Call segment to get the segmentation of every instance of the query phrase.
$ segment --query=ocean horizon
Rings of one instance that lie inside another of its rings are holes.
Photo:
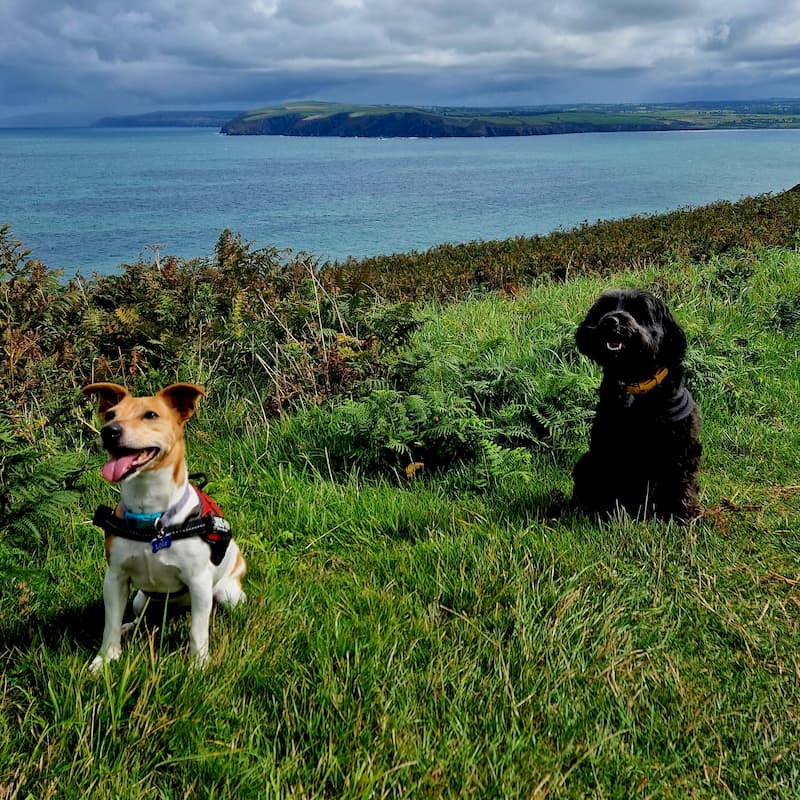
[[[67,274],[115,273],[122,264],[152,259],[155,251],[185,259],[211,256],[220,233],[228,227],[254,245],[308,253],[320,262],[429,249],[440,244],[540,235],[600,220],[652,214],[785,190],[800,183],[800,130],[748,130],[597,133],[475,139],[359,139],[262,136],[226,137],[209,128],[51,129],[0,129],[0,218],[36,259]]]

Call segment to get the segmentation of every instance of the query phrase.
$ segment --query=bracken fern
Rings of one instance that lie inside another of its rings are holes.
[[[84,466],[84,458],[75,453],[60,451],[45,439],[38,439],[35,444],[18,432],[6,416],[0,413],[0,563],[10,569],[29,563],[31,553],[48,540],[50,533],[61,524],[65,512],[75,505],[78,498],[75,482]]]

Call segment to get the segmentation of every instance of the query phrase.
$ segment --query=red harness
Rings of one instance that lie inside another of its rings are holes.
[[[229,543],[232,537],[230,524],[225,520],[219,507],[215,501],[203,491],[195,486],[193,486],[201,502],[201,508],[200,515],[202,519],[211,521],[211,529],[200,536],[211,546],[211,561],[217,566],[223,559]]]
[[[196,486],[192,486],[200,501],[199,514],[191,516],[179,525],[159,527],[154,524],[146,526],[134,526],[118,518],[113,508],[102,505],[96,511],[93,520],[94,524],[102,528],[107,536],[112,535],[135,541],[150,542],[153,554],[171,546],[172,541],[198,536],[210,546],[210,561],[217,567],[222,561],[232,538],[230,522],[225,520],[219,507],[214,500]]]

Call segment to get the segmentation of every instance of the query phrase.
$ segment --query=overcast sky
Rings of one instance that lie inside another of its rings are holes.
[[[300,98],[375,103],[475,105],[800,97],[800,0],[377,0],[4,0],[0,0],[0,118],[38,111],[88,111],[100,114],[198,108],[246,109]]]

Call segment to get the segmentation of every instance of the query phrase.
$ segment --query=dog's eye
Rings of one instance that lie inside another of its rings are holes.
[[[146,419],[154,419],[158,418],[158,414],[151,410],[150,411],[146,411],[143,416]]]
[[[116,415],[114,411],[107,411],[104,415],[104,419],[107,423],[108,422],[112,421],[115,417]]]

